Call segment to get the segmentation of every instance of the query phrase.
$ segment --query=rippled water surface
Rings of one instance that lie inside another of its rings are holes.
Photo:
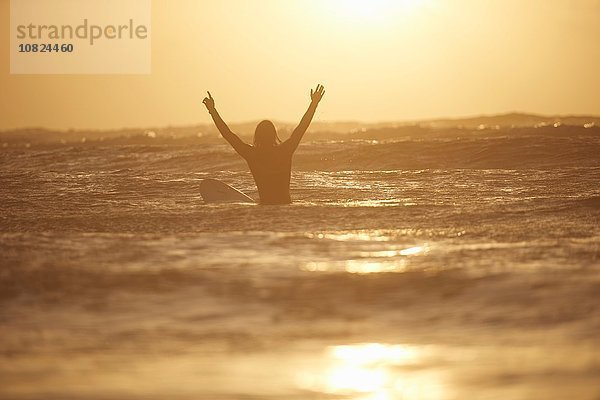
[[[531,399],[598,399],[600,310],[600,167],[596,141],[572,139],[561,157],[555,148],[531,151],[554,154],[551,162],[499,161],[495,148],[471,143],[431,166],[411,152],[418,143],[313,143],[302,146],[293,175],[292,205],[204,204],[197,189],[202,178],[217,178],[257,198],[251,176],[225,146],[98,146],[4,149],[0,159],[0,186],[0,397],[15,399],[276,399]],[[481,165],[481,156],[497,157],[497,165]],[[399,159],[416,164],[396,169]],[[330,168],[329,160],[338,158],[338,168]]]

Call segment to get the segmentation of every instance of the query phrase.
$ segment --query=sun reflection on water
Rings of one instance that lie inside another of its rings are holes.
[[[362,257],[390,257],[403,256],[416,255],[427,251],[427,245],[421,246],[416,246],[399,250],[389,250],[369,252],[361,252],[358,254]]]
[[[335,346],[327,348],[323,369],[298,375],[297,384],[304,389],[339,396],[350,396],[349,398],[359,400],[391,400],[400,398],[404,399],[441,400],[446,399],[447,393],[439,375],[427,370],[424,359],[426,349],[421,347],[405,345],[389,345],[377,343],[368,343],[364,344]]]
[[[394,262],[360,261],[362,260],[349,260],[345,262],[345,271],[349,273],[360,274],[385,273],[386,272],[402,272],[406,270],[406,260],[401,260]]]
[[[360,251],[353,254],[360,258],[337,261],[325,261],[309,262],[302,267],[303,270],[311,272],[329,272],[344,271],[349,273],[358,274],[386,273],[393,272],[406,272],[410,266],[409,261],[411,257],[426,254],[429,250],[429,246],[425,244],[420,246],[415,246],[406,248],[374,251]]]
[[[390,237],[383,232],[375,230],[376,231],[355,231],[333,232],[307,233],[306,236],[310,238],[323,239],[333,240],[338,241],[389,241]]]

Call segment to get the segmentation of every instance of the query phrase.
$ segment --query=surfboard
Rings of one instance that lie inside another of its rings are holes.
[[[200,193],[205,203],[224,203],[231,202],[252,203],[256,203],[253,199],[240,191],[216,179],[205,179],[200,182]]]

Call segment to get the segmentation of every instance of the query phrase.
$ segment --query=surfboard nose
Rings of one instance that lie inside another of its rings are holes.
[[[231,202],[252,203],[256,203],[253,199],[240,191],[218,180],[209,178],[201,181],[199,186],[201,195],[205,203],[222,203]]]

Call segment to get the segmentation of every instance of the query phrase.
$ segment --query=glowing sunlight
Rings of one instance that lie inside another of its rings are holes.
[[[338,0],[333,2],[336,10],[350,17],[359,18],[376,18],[380,17],[387,12],[394,2],[390,0]]]
[[[393,13],[399,12],[404,13],[415,11],[424,6],[428,0],[331,0],[324,3],[329,9],[329,11],[337,15],[353,21],[379,21],[389,16]]]
[[[407,399],[444,399],[447,395],[439,374],[423,373],[414,373],[415,366],[420,365],[426,355],[425,349],[416,346],[402,345],[389,345],[377,343],[367,343],[363,344],[334,346],[326,350],[325,371],[321,373],[316,372],[299,376],[298,382],[301,387],[311,390],[336,395],[349,395],[353,398],[366,400],[385,399],[391,400],[399,397]]]

